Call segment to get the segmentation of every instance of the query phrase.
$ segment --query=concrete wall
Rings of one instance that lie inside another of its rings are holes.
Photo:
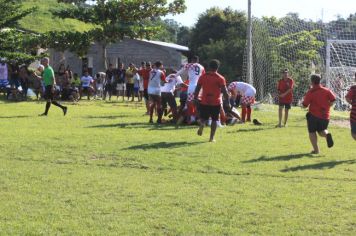
[[[131,61],[138,67],[142,61],[150,61],[153,63],[159,60],[163,62],[165,68],[172,68],[177,69],[181,66],[182,54],[174,49],[158,45],[143,41],[131,39],[124,39],[123,41],[113,44],[107,46],[107,54],[108,64],[111,63],[117,66],[118,60],[124,63],[126,68]],[[51,59],[51,63],[55,71],[57,71],[60,64],[63,63],[70,66],[71,70],[75,73],[82,74],[82,67],[83,65],[82,60],[72,53],[67,51],[63,53],[58,51],[50,50]],[[98,43],[96,43],[89,49],[87,57],[89,60],[89,66],[92,66],[93,74],[99,72],[106,70],[102,67],[104,58],[102,58],[103,52],[103,47]]]

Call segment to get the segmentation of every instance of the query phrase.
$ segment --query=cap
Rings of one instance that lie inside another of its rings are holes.
[[[286,68],[282,70],[282,73],[288,73],[289,72],[288,68]]]

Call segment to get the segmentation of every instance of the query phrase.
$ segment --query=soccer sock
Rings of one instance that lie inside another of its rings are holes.
[[[158,110],[157,108],[158,118],[159,123],[162,119],[163,113],[163,112],[162,108],[159,108]]]
[[[51,102],[47,102],[46,105],[45,109],[45,113],[43,113],[47,115],[50,107],[51,106]]]
[[[187,109],[187,114],[191,116],[195,115],[195,107],[193,103],[194,102],[188,102],[187,106],[188,110]]]
[[[252,111],[250,106],[248,106],[247,109],[247,121],[251,121],[251,115]]]
[[[246,106],[243,105],[242,108],[242,116],[241,117],[243,122],[245,122],[246,117],[246,113],[247,109]]]
[[[226,122],[226,115],[223,109],[221,107],[220,112],[220,117],[221,123],[225,124]]]
[[[61,108],[62,109],[66,108],[65,107],[58,103],[59,102],[53,101],[52,100],[52,104],[56,106]]]

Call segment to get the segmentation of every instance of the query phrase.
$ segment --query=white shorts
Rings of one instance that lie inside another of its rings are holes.
[[[126,89],[126,85],[123,83],[118,83],[116,87],[117,90],[121,91]]]
[[[103,90],[103,85],[101,84],[97,84],[96,87],[96,89],[100,91]]]

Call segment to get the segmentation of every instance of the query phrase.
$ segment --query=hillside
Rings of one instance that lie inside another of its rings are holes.
[[[61,31],[74,30],[82,32],[88,30],[93,27],[89,24],[83,23],[77,20],[69,19],[63,19],[57,18],[52,15],[50,11],[65,8],[69,6],[70,8],[70,5],[59,3],[55,0],[23,0],[23,7],[25,8],[36,7],[37,10],[33,13],[27,16],[20,21],[20,25],[22,28],[41,33],[51,31]]]

